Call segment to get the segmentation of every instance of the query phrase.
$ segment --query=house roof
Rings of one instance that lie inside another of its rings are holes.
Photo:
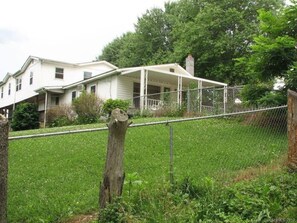
[[[6,83],[10,77],[16,77],[22,74],[26,70],[33,60],[38,60],[44,63],[49,63],[58,64],[77,67],[88,66],[93,65],[104,64],[112,69],[112,70],[94,76],[88,79],[73,83],[69,85],[64,86],[63,89],[67,89],[71,88],[80,84],[85,84],[111,75],[118,74],[129,76],[135,73],[135,75],[143,69],[147,70],[153,73],[160,73],[165,74],[166,78],[182,76],[188,80],[195,80],[204,82],[206,85],[227,86],[227,84],[220,82],[210,80],[196,77],[193,76],[189,73],[182,67],[179,64],[175,63],[156,65],[141,66],[137,67],[119,68],[110,63],[106,61],[96,61],[80,63],[71,63],[55,60],[47,59],[39,57],[33,56],[29,56],[25,62],[22,66],[20,70],[19,70],[13,74],[8,73],[0,83],[0,86]],[[174,71],[171,71],[170,68],[174,68]],[[162,78],[159,75],[158,78]]]
[[[182,67],[178,64],[174,63],[172,64],[165,64],[159,65],[145,66],[139,67],[123,68],[118,70],[121,72],[121,75],[132,75],[134,72],[136,76],[137,75],[136,73],[141,71],[143,69],[150,71],[153,73],[162,73],[168,76],[166,77],[168,78],[173,77],[177,77],[181,76],[189,80],[197,81],[201,81],[206,84],[204,85],[213,86],[227,86],[227,84],[226,83],[210,80],[193,76],[189,73]],[[170,71],[169,67],[170,68],[174,68],[174,72]],[[159,75],[157,78],[161,78]]]
[[[0,86],[4,85],[12,75],[11,73],[7,73],[3,79],[4,80],[0,81]]]
[[[24,72],[26,71],[26,70],[33,60],[38,60],[44,63],[58,64],[70,66],[76,67],[80,67],[93,65],[104,64],[108,66],[112,69],[117,69],[117,67],[110,63],[106,61],[96,61],[80,63],[72,63],[55,60],[43,58],[41,57],[31,56],[30,55],[22,66],[20,70],[19,70],[13,74],[14,77],[18,76]]]

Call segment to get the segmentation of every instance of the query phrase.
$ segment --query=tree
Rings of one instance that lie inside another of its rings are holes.
[[[35,129],[39,128],[39,113],[37,107],[37,105],[35,104],[24,102],[26,103],[22,103],[16,106],[16,108],[13,114],[11,126],[14,131],[22,130]]]
[[[253,82],[274,82],[276,78],[284,78],[285,86],[283,90],[276,93],[272,93],[272,88],[268,89],[266,93],[258,95],[258,101],[264,105],[268,101],[274,102],[274,105],[283,104],[286,100],[286,90],[289,88],[296,90],[297,76],[297,70],[296,72],[297,64],[296,62],[297,58],[297,7],[296,2],[293,5],[289,6],[278,12],[266,11],[260,11],[259,20],[260,18],[260,34],[254,38],[254,42],[251,48],[251,55],[244,59],[247,63],[248,70]]]
[[[136,42],[135,33],[128,32],[117,38],[104,47],[102,54],[97,57],[97,60],[105,60],[115,65],[120,67],[124,67],[137,66],[140,62],[141,61],[137,61],[136,51],[134,50],[137,50],[136,46]]]
[[[250,78],[245,73],[246,67],[246,63],[238,63],[237,59],[250,54],[250,47],[253,41],[253,37],[259,33],[258,10],[262,9],[275,11],[281,8],[283,0],[213,0],[181,0],[167,3],[166,2],[164,11],[157,8],[148,11],[140,18],[135,26],[135,32],[114,41],[112,45],[103,50],[103,55],[108,54],[107,51],[111,53],[110,59],[116,61],[115,65],[122,66],[136,66],[174,62],[184,65],[185,58],[191,53],[195,59],[195,76],[203,77],[225,82],[229,84],[242,84],[247,83]]]
[[[195,72],[195,76],[203,77],[225,82],[229,84],[241,84],[246,83],[248,79],[239,66],[236,66],[236,58],[240,58],[249,53],[249,47],[253,40],[253,35],[258,34],[257,10],[263,8],[267,9],[276,8],[280,6],[281,1],[262,0],[258,1],[228,0],[218,1],[213,0],[211,1],[205,1],[200,12],[196,16],[193,20],[186,23],[178,28],[174,33],[178,35],[174,51],[175,60],[182,63],[189,52],[195,57],[195,64],[197,68]]]

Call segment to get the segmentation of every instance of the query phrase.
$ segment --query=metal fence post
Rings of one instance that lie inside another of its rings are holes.
[[[173,170],[173,129],[171,125],[170,127],[170,173],[169,171],[170,175],[170,183],[172,184],[174,183]]]
[[[8,140],[9,124],[7,120],[4,116],[0,114],[0,223],[7,223],[7,185],[8,165]]]
[[[297,171],[297,122],[297,93],[293,91],[288,90],[288,141],[289,139],[288,146],[289,144],[288,153],[288,168],[293,171]]]

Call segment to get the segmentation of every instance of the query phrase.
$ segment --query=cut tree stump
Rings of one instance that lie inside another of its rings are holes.
[[[288,151],[288,168],[292,171],[297,172],[297,93],[293,91],[289,90],[288,91],[288,142],[289,146]]]
[[[7,223],[7,185],[8,165],[8,138],[9,124],[7,120],[4,116],[0,114],[0,223]]]
[[[100,188],[99,201],[100,209],[104,209],[108,203],[110,203],[117,197],[121,196],[122,194],[123,185],[125,176],[123,167],[124,151],[124,144],[126,132],[128,127],[131,123],[128,122],[128,117],[127,113],[119,109],[112,110],[110,121],[108,125],[109,132],[105,168],[103,176],[103,181]]]

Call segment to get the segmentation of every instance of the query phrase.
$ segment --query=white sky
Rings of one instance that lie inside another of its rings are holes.
[[[155,7],[164,8],[164,3],[169,0],[0,0],[0,82],[7,72],[13,73],[20,69],[27,57],[31,55],[55,60],[59,60],[67,62],[86,62],[94,60],[96,56],[100,54],[103,47],[117,37],[128,31],[134,31],[134,25],[137,21],[137,18],[142,16],[147,10]]]

